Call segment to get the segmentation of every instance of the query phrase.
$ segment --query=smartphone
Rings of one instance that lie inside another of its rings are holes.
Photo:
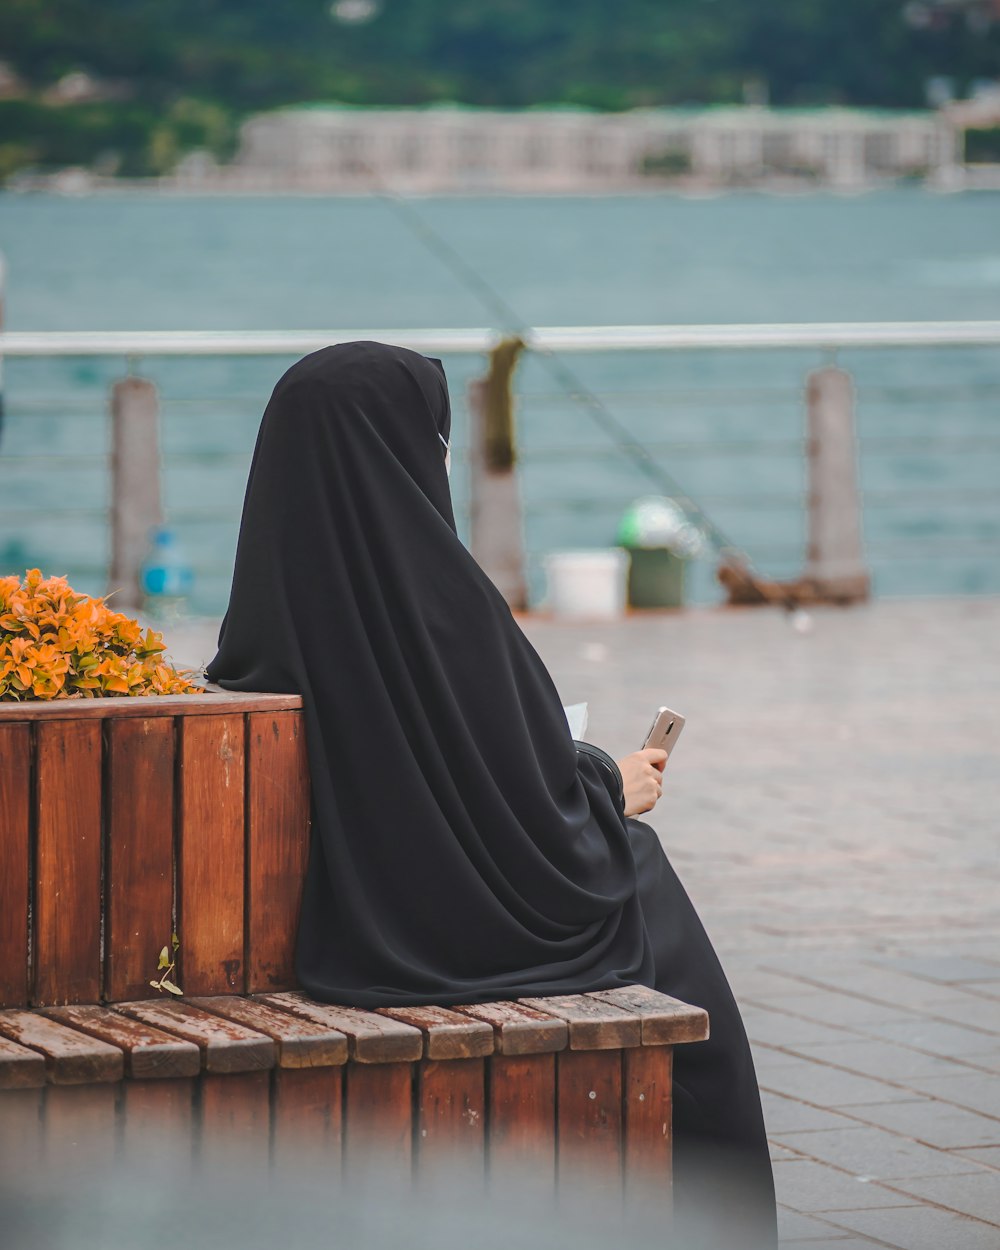
[[[656,748],[665,750],[669,756],[686,723],[683,716],[666,707],[660,707],[657,711],[652,725],[643,744],[643,749],[650,748]]]

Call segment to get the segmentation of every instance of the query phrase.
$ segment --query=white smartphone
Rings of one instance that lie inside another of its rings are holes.
[[[685,718],[681,715],[666,707],[660,707],[657,711],[652,725],[643,744],[643,749],[650,748],[656,748],[665,750],[669,756],[686,723]]]

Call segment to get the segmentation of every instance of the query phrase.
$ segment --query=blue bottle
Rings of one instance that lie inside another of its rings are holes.
[[[172,530],[165,528],[151,530],[151,548],[140,569],[140,581],[144,596],[143,610],[152,618],[159,621],[176,620],[185,614],[187,599],[193,585],[194,575]]]

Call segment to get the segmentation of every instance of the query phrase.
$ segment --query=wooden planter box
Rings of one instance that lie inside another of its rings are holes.
[[[308,844],[309,790],[301,701],[297,696],[223,693],[0,704],[0,1007],[112,1002],[167,996],[149,987],[157,972],[158,953],[176,931],[180,942],[175,979],[186,995],[238,994],[293,989],[293,945]]]

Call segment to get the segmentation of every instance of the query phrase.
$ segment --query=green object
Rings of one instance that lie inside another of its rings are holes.
[[[628,604],[634,608],[682,607],[684,599],[684,583],[686,559],[665,547],[626,547],[631,557],[628,585]]]

